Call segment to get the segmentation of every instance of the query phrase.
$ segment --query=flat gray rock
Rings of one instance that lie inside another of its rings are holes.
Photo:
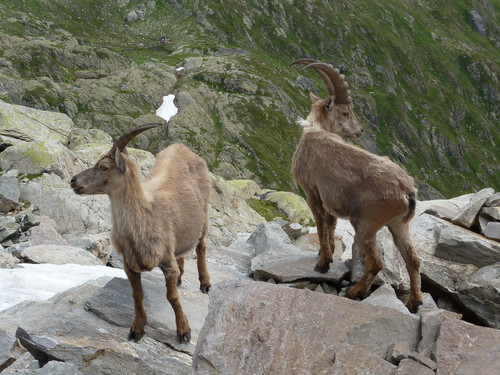
[[[192,360],[187,354],[173,350],[163,343],[146,336],[138,343],[127,341],[128,329],[107,322],[84,308],[85,301],[104,286],[102,281],[88,283],[60,294],[48,301],[38,302],[26,302],[4,311],[0,312],[0,325],[18,326],[16,334],[22,345],[28,349],[34,357],[43,363],[54,360],[73,364],[85,375],[103,374],[112,375],[135,374],[156,374],[160,375],[187,374]]]
[[[332,264],[331,262],[329,272],[323,273],[313,270],[318,260],[318,255],[310,252],[302,251],[297,252],[281,254],[273,252],[272,254],[267,253],[253,259],[251,268],[255,276],[267,279],[272,278],[281,283],[287,283],[299,280],[308,280],[317,283],[327,282],[328,283],[339,284],[346,276],[349,270],[345,264],[338,259],[334,258]]]
[[[475,233],[456,226],[447,225],[442,227],[435,250],[435,256],[456,262],[467,264],[472,264],[481,267],[489,265],[500,261],[500,243],[489,240]]]
[[[484,230],[484,236],[490,239],[500,242],[500,222],[489,222],[486,226]]]
[[[22,257],[33,263],[48,263],[60,265],[63,264],[97,265],[102,265],[102,262],[95,256],[89,252],[83,249],[75,247],[59,245],[37,245],[26,248],[22,252]]]

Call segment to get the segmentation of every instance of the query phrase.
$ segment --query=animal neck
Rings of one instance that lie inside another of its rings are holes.
[[[126,231],[134,231],[141,232],[142,227],[147,225],[148,218],[151,218],[152,202],[148,199],[143,187],[138,167],[134,166],[128,166],[125,173],[129,174],[126,179],[129,183],[123,185],[121,188],[109,195],[112,213],[113,227],[115,230]]]
[[[327,121],[322,114],[317,111],[312,111],[305,120],[302,125],[305,133],[306,132],[311,131],[324,130],[328,131],[328,130],[324,128],[323,124]]]

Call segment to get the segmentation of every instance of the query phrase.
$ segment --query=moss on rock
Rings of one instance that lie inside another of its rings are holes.
[[[291,192],[287,192],[280,191],[276,192],[272,192],[267,195],[265,199],[270,202],[276,204],[278,210],[284,213],[288,217],[290,222],[296,222],[306,226],[310,225],[313,221],[313,217],[311,212],[305,200],[300,196]]]

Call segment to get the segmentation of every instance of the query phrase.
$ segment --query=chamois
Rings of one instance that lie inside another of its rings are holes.
[[[355,299],[364,297],[373,283],[378,273],[384,266],[376,248],[376,234],[383,226],[387,226],[391,233],[396,246],[404,259],[410,279],[410,297],[406,306],[414,313],[422,302],[420,287],[419,259],[411,242],[409,231],[409,222],[414,215],[416,203],[416,192],[413,178],[408,175],[405,170],[385,157],[378,156],[346,142],[341,138],[356,138],[362,135],[362,130],[353,112],[352,102],[345,77],[331,65],[310,59],[299,59],[290,64],[302,64],[318,73],[328,88],[329,97],[321,99],[311,93],[312,109],[305,121],[303,134],[294,153],[292,164],[292,174],[307,196],[307,201],[317,223],[320,246],[320,257],[314,269],[323,273],[328,271],[335,245],[334,233],[338,217],[349,219],[355,230],[355,240],[365,261],[365,271],[361,279],[347,290],[347,297]]]
[[[190,341],[191,331],[188,321],[181,307],[177,287],[181,282],[184,263],[183,254],[196,247],[197,263],[201,291],[206,294],[211,286],[205,258],[206,250],[205,239],[208,229],[208,202],[211,190],[211,180],[205,161],[182,144],[172,144],[157,155],[155,162],[147,178],[142,182],[138,165],[128,156],[126,145],[139,133],[162,124],[152,123],[134,127],[121,136],[114,144],[109,152],[102,155],[94,166],[74,176],[71,181],[71,187],[77,195],[107,194],[110,200],[112,219],[111,240],[116,250],[123,255],[125,271],[131,285],[134,301],[135,317],[129,332],[129,340],[139,341],[143,337],[147,318],[143,306],[143,292],[141,282],[141,272],[149,271],[158,266],[162,271],[165,277],[167,291],[166,295],[175,313],[177,336],[181,342]]]

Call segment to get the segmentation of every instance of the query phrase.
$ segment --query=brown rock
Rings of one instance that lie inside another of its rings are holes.
[[[371,374],[390,374],[397,368],[384,360],[390,347],[395,343],[405,343],[410,351],[416,349],[419,333],[419,321],[396,310],[369,305],[339,297],[264,283],[252,283],[240,281],[232,281],[216,285],[210,295],[209,313],[200,332],[193,360],[192,373],[197,374],[260,374],[264,373],[329,374],[335,373],[360,374],[369,369]]]
[[[447,319],[442,323],[437,343],[437,374],[444,375],[473,375],[498,374],[500,359],[500,331],[495,329],[480,327],[455,319]]]

